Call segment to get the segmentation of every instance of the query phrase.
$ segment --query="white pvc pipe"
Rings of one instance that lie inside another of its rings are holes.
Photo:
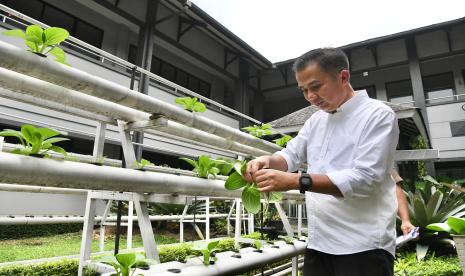
[[[85,217],[55,217],[37,217],[39,216],[32,217],[16,216],[14,217],[0,217],[0,225],[19,225],[42,224],[50,224],[73,223],[83,223]],[[176,221],[181,219],[181,215],[161,215],[157,216],[150,216],[150,221]],[[227,214],[210,214],[210,218],[223,218],[227,217]],[[106,222],[116,222],[116,216],[110,216],[112,217],[107,217]],[[102,219],[101,215],[94,218],[96,222],[100,222]],[[122,216],[122,221],[126,222],[129,218],[126,216]],[[192,219],[194,215],[187,215],[184,219]],[[205,215],[196,215],[199,219],[205,218]],[[133,216],[133,220],[137,222],[137,216]]]
[[[241,250],[241,258],[230,257],[234,252],[225,252],[217,254],[218,260],[212,265],[205,266],[200,259],[200,257],[188,260],[185,264],[178,262],[163,263],[158,265],[151,266],[149,270],[136,270],[135,274],[164,276],[181,275],[200,275],[204,276],[215,275],[237,275],[251,270],[252,269],[272,263],[281,260],[293,257],[304,253],[306,248],[306,242],[295,241],[293,245],[282,243],[278,243],[280,248],[273,248],[269,246],[265,246],[262,253],[255,252],[250,248],[245,248]],[[172,274],[174,273],[168,271],[168,269],[181,269],[180,273]],[[110,274],[102,274],[106,276]]]
[[[22,100],[22,95],[32,96],[58,103],[77,109],[99,114],[103,116],[130,122],[150,121],[151,114],[144,112],[109,101],[69,89],[9,70],[0,67],[0,86],[21,94],[10,93],[11,91],[0,89],[0,95],[18,100]],[[200,141],[205,144],[220,148],[239,152],[246,155],[250,154],[257,156],[271,153],[229,140],[228,137],[220,137],[216,135],[177,123],[172,121],[159,119],[164,124],[157,126],[167,133],[196,141]]]
[[[161,194],[184,195],[240,198],[242,190],[229,191],[224,188],[224,181],[205,179],[194,177],[173,175],[162,173],[144,172],[135,170],[127,169],[65,161],[38,158],[6,153],[0,153],[0,183],[44,186],[51,187],[72,188],[92,190],[99,190],[129,192],[156,193]],[[301,199],[302,195],[296,191],[283,193],[284,199]]]
[[[239,130],[214,121],[203,116],[191,113],[181,108],[136,91],[130,89],[112,82],[71,67],[63,65],[51,60],[39,57],[22,49],[0,41],[0,66],[12,70],[74,90],[116,103],[152,114],[160,114],[186,125],[247,145],[269,152],[274,152],[282,148],[270,142],[252,136]]]

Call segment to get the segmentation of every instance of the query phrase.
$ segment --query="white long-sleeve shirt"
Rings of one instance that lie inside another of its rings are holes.
[[[342,193],[343,197],[307,192],[306,199],[308,226],[308,248],[335,255],[356,253],[373,249],[384,249],[394,255],[395,247],[395,228],[396,208],[395,185],[390,175],[399,132],[395,113],[383,103],[369,98],[365,91],[358,91],[356,95],[340,106],[334,115],[323,111],[318,111],[308,119],[296,137],[290,141],[285,149],[276,153],[286,160],[289,172],[296,171],[304,161],[308,164],[307,173],[326,174]]]

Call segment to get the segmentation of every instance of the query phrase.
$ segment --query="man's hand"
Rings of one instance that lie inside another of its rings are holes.
[[[299,181],[299,175],[295,173],[290,173],[272,169],[262,169],[257,171],[253,174],[253,178],[254,178],[256,182],[260,192],[285,191],[293,189],[298,189]]]
[[[248,162],[246,170],[243,176],[244,179],[248,182],[256,182],[255,177],[255,173],[260,170],[270,168],[270,156],[262,156]]]
[[[412,223],[408,220],[403,220],[405,221],[402,221],[401,225],[401,229],[404,235],[406,235],[412,230],[416,227],[415,226],[411,224]]]

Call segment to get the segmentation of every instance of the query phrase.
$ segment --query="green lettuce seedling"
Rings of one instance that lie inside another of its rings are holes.
[[[25,155],[38,154],[46,155],[49,150],[60,153],[66,156],[66,151],[62,148],[53,144],[59,142],[69,140],[68,138],[60,137],[55,137],[62,134],[62,133],[50,128],[37,128],[31,125],[23,125],[20,131],[10,129],[6,129],[0,132],[0,136],[8,137],[6,136],[15,137],[19,139],[22,146],[23,147],[13,150],[13,153]]]
[[[44,30],[40,26],[36,25],[31,25],[27,27],[25,32],[19,29],[9,30],[2,33],[8,36],[17,37],[23,39],[26,45],[30,51],[37,54],[46,56],[47,54],[54,55],[56,61],[69,66],[66,60],[65,52],[59,47],[60,43],[67,39],[69,36],[69,32],[63,28],[53,27],[48,28]]]
[[[120,276],[128,276],[133,275],[136,268],[141,267],[146,267],[151,264],[155,264],[155,261],[150,259],[145,258],[144,254],[140,253],[131,252],[129,253],[120,253],[115,256],[105,256],[97,260],[98,262],[105,263],[110,265],[114,268],[116,273],[111,275]]]
[[[217,174],[221,173],[219,167],[218,169],[218,164],[223,164],[227,162],[223,160],[218,160],[212,159],[208,156],[204,155],[200,155],[198,160],[199,161],[188,158],[182,157],[181,160],[185,161],[194,167],[193,170],[201,178],[207,178],[211,177],[215,178]]]
[[[136,168],[142,170],[143,170],[145,166],[150,165],[154,165],[153,163],[148,160],[142,158],[140,161],[140,162],[135,161],[134,163]]]
[[[278,139],[273,140],[277,145],[282,147],[286,147],[287,143],[292,139],[292,136],[288,135],[284,135],[284,136]]]
[[[447,232],[454,235],[465,235],[465,219],[457,217],[452,216],[447,219],[447,223],[435,223],[427,225],[426,228],[430,230],[443,232]]]
[[[237,161],[234,165],[235,170],[228,178],[225,183],[225,188],[228,190],[234,190],[244,188],[241,195],[242,201],[246,210],[251,213],[256,214],[260,211],[261,207],[261,194],[257,187],[256,183],[249,183],[242,178],[243,174],[245,171],[247,165],[247,161]],[[269,203],[279,202],[282,198],[282,193],[278,192],[271,193],[264,193],[265,205],[265,210],[267,210]]]
[[[209,265],[211,261],[216,261],[217,259],[216,257],[212,256],[212,252],[213,253],[219,249],[217,247],[220,241],[218,239],[217,241],[213,241],[208,243],[195,243],[193,247],[192,246],[192,250],[199,251],[202,253],[203,257],[203,261],[204,265]]]
[[[257,125],[250,126],[246,127],[244,127],[241,129],[246,131],[253,136],[260,138],[264,136],[272,134],[272,128],[270,124],[262,124],[261,126]]]
[[[191,112],[205,112],[206,110],[206,106],[202,103],[197,101],[199,100],[195,97],[178,97],[180,98],[176,98],[175,102],[180,105],[186,110],[190,111]]]

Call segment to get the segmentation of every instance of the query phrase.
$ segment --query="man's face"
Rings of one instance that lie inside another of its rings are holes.
[[[334,112],[347,98],[344,87],[348,84],[349,74],[347,70],[343,70],[335,75],[322,70],[316,62],[308,64],[306,68],[300,71],[296,72],[296,78],[299,89],[301,90],[306,100],[312,104],[327,112]]]

